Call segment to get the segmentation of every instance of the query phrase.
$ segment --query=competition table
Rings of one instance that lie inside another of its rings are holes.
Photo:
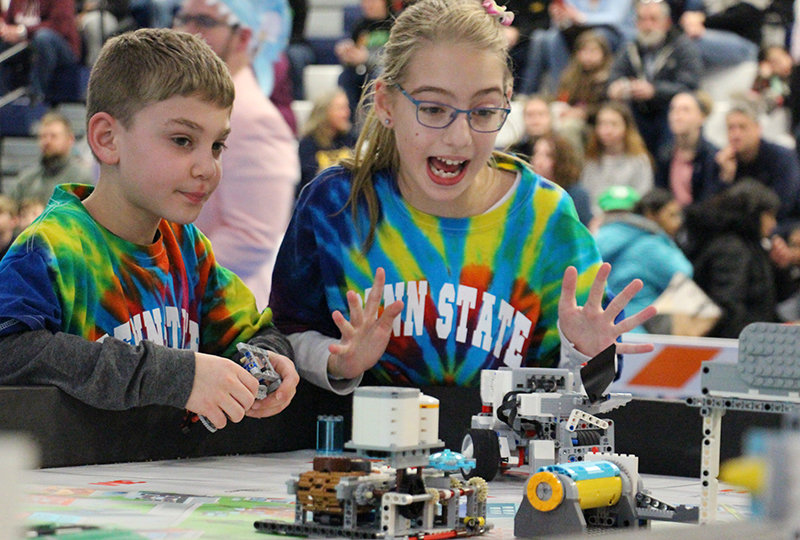
[[[53,468],[28,471],[22,478],[28,494],[23,506],[25,525],[49,523],[98,526],[108,534],[102,538],[125,538],[226,540],[244,538],[262,539],[272,537],[256,531],[253,524],[258,519],[294,521],[294,497],[287,493],[286,481],[312,468],[313,450],[300,450],[283,453],[195,458],[187,459]],[[525,471],[513,471],[490,482],[487,520],[494,528],[481,538],[513,538],[513,521],[528,476]],[[698,504],[700,496],[699,482],[694,479],[643,474],[645,488],[669,504]],[[718,522],[744,522],[749,516],[749,496],[742,491],[723,486],[719,499]],[[653,522],[653,533],[669,528],[676,537],[684,538],[705,528],[704,538],[713,538],[714,527]],[[648,534],[640,530],[636,536]],[[726,533],[719,538],[731,537]]]

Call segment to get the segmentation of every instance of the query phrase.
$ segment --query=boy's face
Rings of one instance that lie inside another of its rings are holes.
[[[115,123],[115,141],[117,148],[119,182],[115,183],[121,212],[129,212],[128,218],[143,224],[157,224],[161,218],[184,225],[195,220],[205,202],[217,186],[221,175],[221,155],[229,129],[229,110],[195,97],[175,96],[166,100],[149,105],[137,113],[128,129]]]

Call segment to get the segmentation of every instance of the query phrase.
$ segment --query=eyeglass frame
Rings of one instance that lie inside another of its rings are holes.
[[[418,123],[423,126],[432,129],[444,129],[452,125],[455,121],[459,114],[463,113],[466,115],[468,126],[474,131],[478,133],[495,133],[500,131],[509,117],[511,111],[511,107],[476,107],[469,109],[461,109],[440,102],[427,100],[419,100],[410,95],[398,82],[394,84],[398,89],[415,107],[415,115]],[[419,108],[421,104],[430,104],[442,107],[453,111],[450,116],[449,122],[443,126],[431,126],[422,122],[419,117]],[[472,124],[470,114],[478,110],[505,111],[505,116],[496,129],[490,130],[480,130],[475,128]]]
[[[234,29],[238,28],[240,24],[232,24],[226,21],[218,19],[206,14],[183,14],[179,12],[173,17],[173,26],[183,27],[193,23],[196,27],[208,30],[222,26],[225,26]]]

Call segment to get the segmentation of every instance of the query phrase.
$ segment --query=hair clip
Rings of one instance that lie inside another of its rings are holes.
[[[505,6],[500,6],[493,0],[483,0],[482,5],[490,16],[497,18],[500,23],[505,26],[510,26],[514,19],[514,13],[510,11],[509,12]]]

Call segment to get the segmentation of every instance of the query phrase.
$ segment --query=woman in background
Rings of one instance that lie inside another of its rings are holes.
[[[632,187],[640,196],[652,189],[654,181],[652,159],[638,130],[630,110],[626,105],[616,102],[607,102],[598,110],[595,128],[590,135],[586,150],[586,160],[580,182],[589,193],[594,213],[600,214],[598,203],[599,195],[611,186],[622,185]]]

